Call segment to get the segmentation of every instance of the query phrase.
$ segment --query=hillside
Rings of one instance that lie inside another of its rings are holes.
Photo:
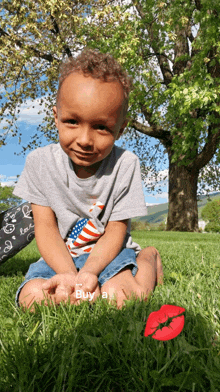
[[[162,222],[166,219],[168,212],[168,203],[165,203],[156,205],[150,206],[148,206],[148,215],[143,217],[138,218],[139,221],[151,223],[158,223]],[[207,202],[211,200],[220,199],[220,192],[217,192],[210,195],[209,200],[207,196],[200,196],[200,200],[198,202],[198,211],[199,219],[201,219],[201,212],[203,208],[207,203]]]

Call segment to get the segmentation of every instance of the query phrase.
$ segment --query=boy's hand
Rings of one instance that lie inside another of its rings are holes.
[[[78,285],[79,285],[84,292],[93,292],[98,284],[98,277],[94,274],[93,273],[81,270],[77,275],[75,284]],[[77,290],[77,287],[76,288]]]
[[[80,299],[81,301],[86,300],[94,301],[100,294],[100,291],[98,282],[98,278],[95,274],[81,270],[79,272],[76,277],[75,284],[75,291],[71,296],[72,299]]]
[[[80,301],[87,300],[93,301],[100,295],[100,291],[97,276],[89,272],[83,271],[77,274],[71,273],[63,273],[57,274],[45,282],[42,287],[44,290],[48,290],[48,294],[51,294],[53,299],[56,304],[58,304],[62,301],[67,302],[69,298],[72,304],[80,303]]]
[[[75,286],[76,274],[69,272],[67,273],[63,273],[57,274],[45,282],[42,287],[44,290],[48,290],[48,294],[51,294],[56,304],[60,303],[62,301],[66,302],[75,289]]]

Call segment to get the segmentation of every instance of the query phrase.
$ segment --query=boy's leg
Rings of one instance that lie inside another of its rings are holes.
[[[138,270],[134,278],[138,284],[146,290],[153,290],[155,285],[163,284],[163,270],[161,258],[159,253],[156,248],[152,247],[149,247],[142,249],[137,258]]]
[[[149,247],[142,250],[137,257],[138,270],[136,275],[134,278],[129,267],[126,267],[104,284],[101,289],[101,293],[107,293],[111,298],[114,294],[117,299],[117,306],[120,308],[123,304],[125,300],[132,296],[132,292],[137,297],[146,299],[151,291],[153,290],[156,283],[162,283],[163,274],[161,258],[158,251],[153,247]],[[22,288],[19,295],[19,302],[23,307],[30,308],[34,302],[41,304],[42,302],[46,305],[53,303],[58,304],[55,295],[55,293],[49,294],[47,290],[42,290],[42,285],[45,281],[45,279],[36,278],[27,282]],[[100,289],[96,294],[95,297],[100,295]],[[70,301],[75,304],[75,300],[72,302],[70,296]],[[81,301],[77,301],[78,304]]]
[[[156,284],[162,284],[163,276],[163,272],[161,259],[158,251],[153,247],[149,247],[142,250],[137,257],[138,271],[134,278],[129,267],[127,267],[122,270],[103,285],[101,289],[102,293],[106,292],[110,298],[114,296],[116,297],[117,303],[118,308],[121,308],[125,300],[132,296],[132,294],[139,298],[143,298],[146,299],[153,290]]]

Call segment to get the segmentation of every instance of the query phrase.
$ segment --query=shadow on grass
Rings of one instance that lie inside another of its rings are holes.
[[[18,253],[16,255],[9,259],[4,263],[0,265],[0,276],[6,276],[25,275],[28,269],[30,264],[36,261],[40,258],[40,254],[37,248],[36,242],[34,239],[29,245],[24,248]]]
[[[11,334],[6,347],[3,354],[4,367],[0,369],[3,390],[7,391],[7,386],[11,386],[14,392],[22,390],[47,392],[74,391],[138,391],[163,392],[192,391],[197,392],[218,391],[220,380],[220,360],[216,348],[213,344],[214,329],[203,316],[186,310],[184,330],[173,340],[162,342],[144,336],[146,321],[150,313],[159,309],[163,304],[153,300],[148,303],[130,301],[122,310],[118,310],[102,301],[90,306],[87,302],[77,307],[69,305],[50,308],[39,306],[35,314],[25,312],[17,325],[17,329]]]

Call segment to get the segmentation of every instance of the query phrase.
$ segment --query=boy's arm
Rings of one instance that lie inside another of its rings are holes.
[[[38,248],[43,258],[47,263],[57,274],[60,273],[71,272],[69,273],[77,274],[76,268],[72,260],[72,258],[66,246],[64,241],[61,236],[59,231],[55,214],[51,208],[34,204],[31,204],[33,213],[35,228],[35,236]]]
[[[84,266],[80,271],[79,275],[84,272],[88,272],[98,276],[103,270],[118,254],[122,248],[126,234],[127,230],[128,220],[123,220],[119,221],[109,221],[105,229],[105,233],[101,236],[95,245],[86,262]]]
[[[32,204],[32,208],[35,227],[35,236],[38,248],[43,258],[47,263],[58,275],[55,275],[56,278],[51,285],[50,280],[46,281],[43,286],[43,289],[51,291],[51,290],[55,291],[54,300],[58,302],[65,300],[71,295],[75,287],[75,281],[77,273],[77,270],[72,260],[72,258],[60,234],[58,229],[56,217],[52,209],[48,207]]]

